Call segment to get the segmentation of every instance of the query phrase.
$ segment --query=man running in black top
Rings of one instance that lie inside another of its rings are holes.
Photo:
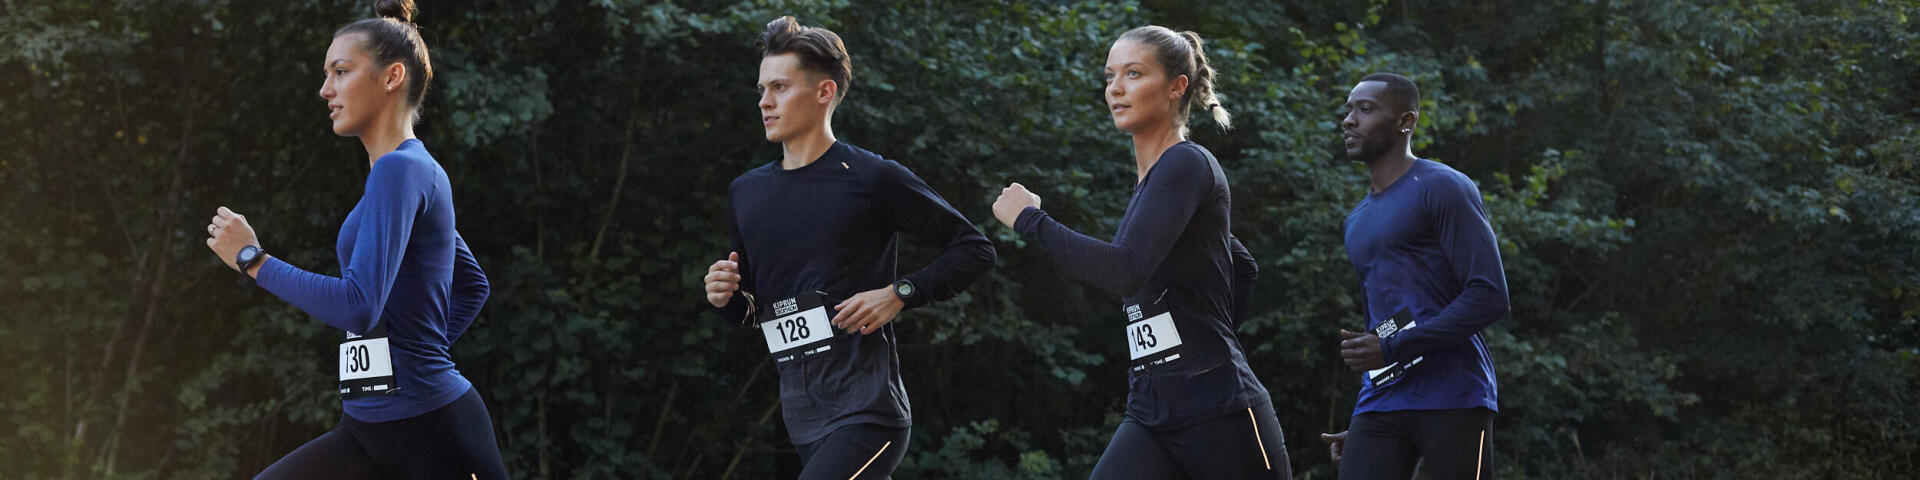
[[[841,39],[829,30],[799,25],[792,16],[768,23],[759,80],[761,113],[767,141],[782,143],[784,158],[749,171],[734,180],[729,191],[728,227],[733,252],[710,267],[704,280],[707,299],[728,321],[758,326],[777,364],[785,423],[804,464],[800,479],[886,479],[904,456],[911,419],[909,401],[902,382],[892,322],[900,311],[954,296],[993,265],[996,253],[986,237],[924,182],[899,163],[836,140],[831,130],[831,115],[849,87],[852,65]],[[896,272],[896,238],[901,232],[943,244],[942,253],[927,267],[903,277]]]

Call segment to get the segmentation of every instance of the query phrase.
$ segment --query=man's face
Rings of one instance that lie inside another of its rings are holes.
[[[1387,83],[1378,81],[1364,81],[1356,85],[1352,90],[1345,105],[1346,113],[1341,122],[1345,150],[1348,157],[1356,161],[1370,162],[1389,154],[1397,139],[1404,135],[1400,132],[1402,117],[1409,112],[1386,92]]]
[[[769,142],[782,143],[817,129],[824,123],[836,92],[827,92],[833,82],[806,71],[795,53],[784,53],[763,58],[757,87],[760,93],[758,105],[762,114],[765,137]]]

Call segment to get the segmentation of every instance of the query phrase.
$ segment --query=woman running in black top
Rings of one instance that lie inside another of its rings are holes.
[[[1016,182],[1005,189],[992,207],[997,218],[1046,251],[1072,275],[1123,297],[1123,311],[1130,351],[1128,400],[1125,418],[1093,472],[1092,478],[1188,478],[1201,479],[1288,478],[1290,469],[1280,429],[1267,390],[1251,372],[1233,330],[1242,313],[1253,270],[1251,254],[1230,234],[1230,192],[1221,166],[1205,148],[1186,140],[1188,113],[1193,106],[1204,107],[1224,129],[1231,119],[1213,91],[1212,72],[1197,34],[1148,25],[1125,33],[1111,48],[1105,69],[1107,102],[1115,125],[1133,136],[1138,183],[1112,242],[1081,235],[1047,216],[1039,197]]]

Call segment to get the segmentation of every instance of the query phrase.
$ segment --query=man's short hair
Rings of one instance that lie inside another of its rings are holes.
[[[1393,73],[1380,72],[1371,74],[1364,77],[1360,82],[1378,81],[1386,84],[1387,96],[1392,97],[1392,101],[1396,102],[1395,106],[1404,112],[1415,112],[1419,111],[1420,97],[1418,88],[1409,78]]]

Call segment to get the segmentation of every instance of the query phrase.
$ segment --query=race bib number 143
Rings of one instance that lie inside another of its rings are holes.
[[[1155,304],[1136,304],[1126,306],[1124,310],[1128,318],[1127,335],[1132,368],[1136,370],[1177,360],[1181,357],[1183,341],[1170,313],[1165,310],[1163,305]]]

